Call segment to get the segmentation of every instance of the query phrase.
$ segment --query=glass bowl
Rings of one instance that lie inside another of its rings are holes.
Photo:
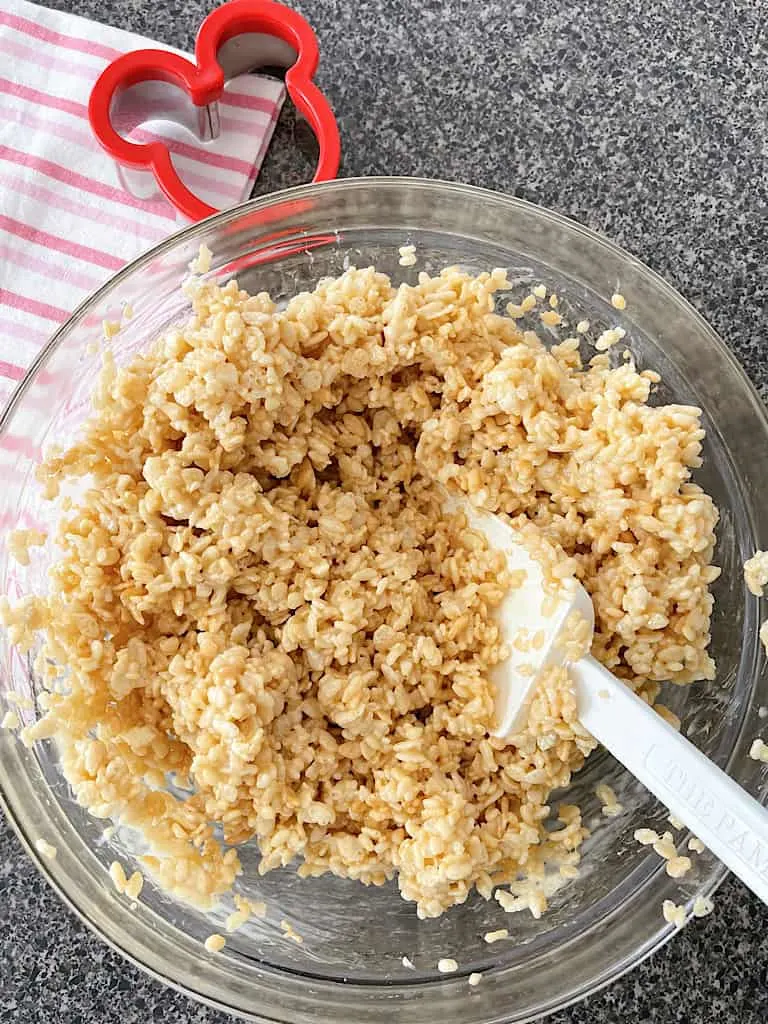
[[[254,201],[190,227],[133,262],[82,306],[48,344],[18,389],[0,423],[0,456],[5,466],[0,511],[5,530],[30,521],[48,525],[52,514],[34,484],[34,467],[42,447],[72,438],[86,415],[101,356],[102,320],[117,320],[127,305],[134,315],[110,344],[120,364],[186,313],[179,283],[202,242],[213,251],[212,275],[283,299],[351,266],[374,264],[400,282],[454,263],[475,271],[507,266],[516,300],[541,280],[560,295],[560,312],[605,326],[621,323],[639,364],[662,373],[660,399],[701,405],[707,430],[705,467],[696,475],[721,510],[713,639],[717,680],[662,696],[682,718],[685,733],[754,795],[765,797],[759,765],[747,756],[768,691],[757,635],[759,604],[744,591],[741,566],[768,529],[762,483],[768,478],[768,424],[765,411],[739,365],[700,316],[662,280],[620,249],[568,220],[523,202],[478,189],[430,181],[382,178],[309,185]],[[99,935],[152,974],[198,999],[257,1021],[315,1024],[386,1022],[480,1024],[529,1020],[576,1001],[640,962],[675,932],[660,913],[664,898],[691,905],[694,896],[712,894],[726,870],[707,853],[695,858],[695,869],[679,882],[666,877],[660,858],[632,840],[637,826],[666,827],[664,809],[602,751],[592,755],[569,794],[596,828],[587,842],[581,875],[556,895],[540,921],[522,914],[504,914],[496,903],[475,897],[436,920],[420,921],[393,885],[371,888],[329,877],[301,881],[289,868],[258,877],[256,851],[246,846],[240,891],[269,905],[268,916],[236,932],[217,956],[204,952],[204,937],[222,929],[227,908],[204,913],[169,899],[147,882],[135,906],[116,894],[107,871],[115,858],[130,866],[137,847],[120,829],[111,837],[74,800],[58,772],[55,750],[48,741],[27,750],[10,731],[0,731],[0,785],[9,817],[51,884]],[[45,589],[46,549],[39,549],[26,570],[0,555],[0,591],[13,596]],[[29,662],[3,638],[0,642],[0,687],[34,699],[38,686]],[[617,818],[603,817],[593,791],[598,780],[612,784],[626,810]],[[398,247],[414,243],[419,261],[413,269],[399,266]],[[305,939],[301,947],[282,934],[280,920],[288,919]],[[41,838],[58,848],[56,860],[40,858],[34,844]],[[442,976],[435,967],[442,956],[458,960],[458,973]],[[503,926],[511,938],[489,946],[482,935]],[[609,297],[618,290],[628,298],[625,312],[613,310]],[[483,972],[481,985],[468,986],[469,973]],[[18,712],[29,723],[36,711]]]

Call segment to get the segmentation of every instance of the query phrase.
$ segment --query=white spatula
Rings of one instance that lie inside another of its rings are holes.
[[[590,655],[568,665],[575,687],[580,720],[586,729],[600,742],[764,902],[768,904],[768,811]],[[500,608],[500,620],[506,643],[511,647],[510,657],[495,669],[497,727],[494,734],[509,738],[524,727],[530,702],[543,669],[554,663],[564,664],[567,656],[562,643],[564,624],[574,610],[594,628],[593,603],[584,589],[575,579],[567,579],[558,598],[543,608],[543,570],[522,545],[515,531],[500,519],[461,503],[471,527],[483,533],[492,547],[505,553],[510,571],[525,569],[525,584],[507,595]],[[524,643],[522,651],[513,645],[523,631],[537,643]],[[459,507],[454,498],[450,506]]]

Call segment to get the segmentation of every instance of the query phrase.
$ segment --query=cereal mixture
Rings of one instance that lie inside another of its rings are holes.
[[[150,847],[141,869],[173,894],[206,906],[231,889],[240,870],[238,844],[259,842],[262,873],[296,860],[304,877],[329,872],[377,885],[396,875],[402,893],[424,917],[436,916],[477,889],[510,910],[526,908],[539,917],[553,888],[544,864],[559,864],[563,879],[575,875],[584,828],[578,807],[550,807],[550,792],[566,785],[595,745],[579,724],[567,672],[553,668],[540,684],[525,732],[509,741],[494,738],[490,671],[505,655],[493,613],[510,585],[502,560],[458,513],[444,512],[444,488],[511,520],[558,577],[575,572],[592,596],[597,614],[593,653],[651,703],[664,679],[683,684],[714,675],[708,646],[716,509],[689,475],[699,464],[703,431],[698,408],[647,404],[656,375],[605,353],[582,365],[579,338],[566,336],[551,349],[494,308],[494,292],[509,287],[503,270],[471,277],[454,268],[399,288],[371,268],[351,270],[278,308],[268,296],[194,280],[189,286],[194,316],[122,370],[108,362],[83,438],[48,457],[39,475],[51,500],[80,481],[79,497],[63,498],[50,593],[2,607],[13,641],[36,650],[48,714],[23,733],[27,741],[54,736],[75,797],[95,815],[142,830]],[[217,933],[205,945],[220,950],[226,939]]]

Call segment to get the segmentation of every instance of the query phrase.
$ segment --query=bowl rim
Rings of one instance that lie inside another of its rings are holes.
[[[672,305],[701,331],[738,379],[752,410],[768,433],[768,415],[756,389],[738,360],[700,313],[655,271],[601,234],[568,217],[519,198],[480,187],[438,179],[398,176],[343,178],[328,182],[296,186],[246,201],[181,229],[134,259],[88,297],[74,311],[45,344],[14,391],[0,417],[1,436],[34,379],[91,305],[103,300],[127,278],[153,260],[218,225],[295,200],[311,199],[332,192],[376,187],[436,190],[460,200],[483,200],[503,206],[511,212],[519,209],[553,226],[561,227],[604,249],[618,262],[629,263]],[[176,979],[157,965],[170,962],[158,956],[141,957],[90,919],[64,881],[59,861],[45,861],[35,848],[18,815],[14,812],[12,795],[7,792],[7,773],[0,757],[0,805],[37,868],[63,901],[92,932],[136,966],[175,990],[215,1008],[265,1024],[290,1018],[266,1015],[271,1010],[282,1011],[279,1004],[264,1005],[265,1016],[257,1010],[232,1005],[215,995],[211,986],[201,982],[197,987]],[[600,970],[564,995],[545,996],[535,1011],[522,1016],[494,1016],[493,1021],[533,1021],[571,1005],[613,983],[663,945],[678,931],[672,924],[663,923],[659,913],[659,928],[630,954]],[[408,1006],[407,1000],[421,989],[433,994],[456,995],[467,977],[461,974],[424,981],[367,984],[312,977],[312,1007],[328,995],[329,1014],[343,1008],[355,1010],[355,1003],[337,1002],[339,996],[378,990]],[[727,875],[727,868],[714,862],[697,892],[711,897]],[[312,1017],[309,1002],[292,1014],[295,1024],[342,1019],[337,1016]],[[271,975],[303,976],[270,966]],[[737,755],[735,749],[728,760],[729,767]],[[282,1009],[285,1014],[298,1005]],[[148,947],[133,943],[145,952]],[[655,874],[664,870],[661,864]]]

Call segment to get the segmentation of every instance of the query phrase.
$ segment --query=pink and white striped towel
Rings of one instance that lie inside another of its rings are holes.
[[[87,119],[87,101],[92,86],[104,66],[123,52],[149,46],[167,48],[134,34],[40,7],[22,0],[3,0],[0,9],[0,409],[25,370],[61,321],[89,294],[129,260],[182,226],[183,219],[159,191],[152,199],[138,199],[121,187],[114,164],[94,140]],[[167,141],[180,176],[205,201],[216,207],[230,207],[250,194],[284,98],[281,82],[254,75],[244,75],[229,83],[221,103],[221,136],[205,146],[176,125],[155,121],[130,135],[140,141],[159,136]]]

